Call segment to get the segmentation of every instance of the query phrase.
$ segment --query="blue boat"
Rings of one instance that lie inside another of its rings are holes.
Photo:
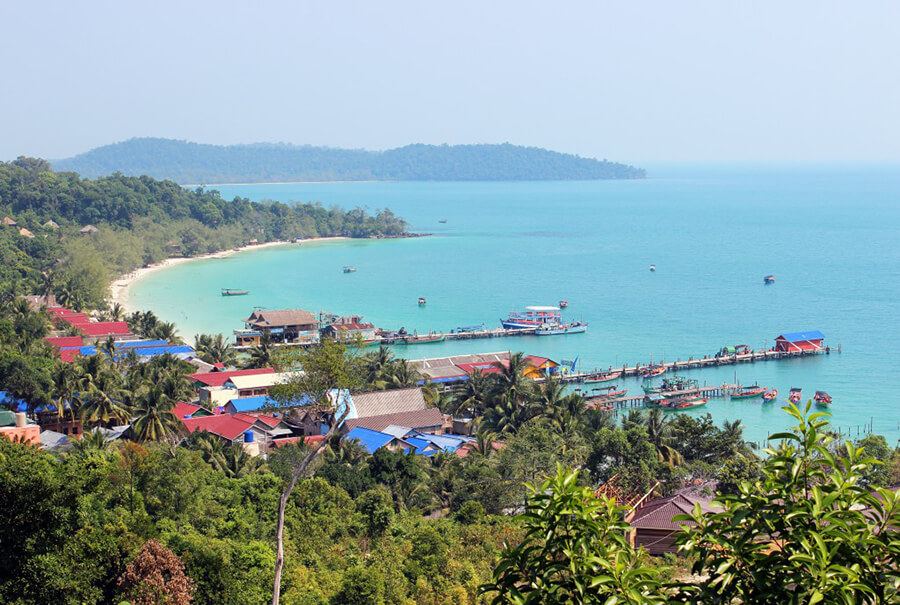
[[[561,323],[561,316],[559,307],[551,306],[530,306],[522,313],[511,312],[506,320],[501,319],[501,324],[504,329],[538,329],[545,325],[553,327],[558,327]]]

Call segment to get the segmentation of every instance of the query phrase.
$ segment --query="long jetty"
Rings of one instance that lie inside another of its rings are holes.
[[[708,397],[722,397],[736,392],[741,387],[736,384],[724,383],[720,385],[705,385],[682,390],[665,392],[665,398],[693,397],[697,396]],[[643,393],[639,395],[633,395],[611,398],[600,396],[593,396],[583,393],[587,405],[609,405],[616,409],[645,406],[647,396]]]

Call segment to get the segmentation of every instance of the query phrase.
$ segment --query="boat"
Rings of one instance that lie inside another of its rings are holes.
[[[564,300],[560,300],[558,305],[561,309],[563,308],[567,308],[569,305],[568,301]]]
[[[766,391],[765,387],[761,387],[757,384],[741,387],[735,392],[730,395],[730,399],[748,399],[762,396]]]
[[[662,394],[669,392],[681,391],[698,387],[699,383],[697,379],[690,379],[679,376],[671,376],[663,379],[660,385],[641,385],[645,394]]]
[[[765,284],[770,284],[774,283],[776,279],[775,275],[768,275],[763,278]]]
[[[468,333],[480,331],[484,330],[484,323],[477,325],[465,326],[461,326],[451,330],[451,333]]]
[[[244,290],[228,288],[221,288],[221,296],[240,296],[249,294],[249,290]]]
[[[661,375],[666,372],[666,367],[663,365],[651,365],[645,367],[640,370],[639,374],[642,378],[646,379],[650,379],[657,376]]]
[[[354,266],[344,266],[343,268],[343,272],[346,273],[350,273],[358,271],[356,270],[358,269]]]
[[[528,306],[524,312],[520,313],[514,312],[509,314],[508,318],[500,320],[501,324],[504,329],[536,329],[545,324],[556,325],[561,324],[561,316],[559,307],[547,306]]]
[[[608,387],[601,387],[592,389],[592,391],[604,391],[590,397],[593,399],[609,399],[623,396],[627,393],[627,389],[619,389],[615,386],[610,386]]]
[[[445,336],[441,334],[437,335],[429,335],[406,337],[398,339],[395,344],[402,344],[406,345],[411,344],[429,344],[442,342],[445,340]]]
[[[419,297],[418,300],[418,305],[420,306],[424,306],[428,303],[427,302],[426,298],[422,297]]]
[[[617,379],[621,377],[622,373],[621,371],[611,371],[603,373],[595,373],[584,376],[582,382],[587,384],[609,382]]]
[[[441,219],[437,221],[441,224],[445,224],[447,223],[447,219]]]
[[[571,324],[554,325],[550,324],[543,324],[535,330],[534,334],[539,336],[558,335],[583,333],[587,331],[587,324],[580,322],[575,322]]]
[[[763,402],[770,402],[776,399],[778,395],[778,390],[773,388],[765,392],[762,396]]]
[[[817,404],[824,405],[828,405],[832,403],[832,398],[827,392],[821,391],[816,391],[814,396],[814,400]]]
[[[793,388],[793,386],[790,390],[789,398],[788,398],[790,402],[795,403],[799,403],[802,397],[802,388]]]
[[[698,396],[692,397],[680,397],[663,399],[659,400],[654,404],[647,403],[646,405],[655,405],[663,409],[676,410],[684,410],[704,406],[709,400],[709,398]]]
[[[651,264],[649,268],[649,269],[651,272],[655,272],[657,269],[656,265],[652,264]]]

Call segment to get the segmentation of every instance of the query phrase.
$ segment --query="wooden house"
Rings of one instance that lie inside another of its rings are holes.
[[[319,342],[319,321],[315,315],[307,311],[296,309],[290,310],[257,310],[244,320],[246,329],[235,331],[237,346],[258,345],[264,335],[269,336],[273,342],[280,343],[314,344]]]
[[[775,349],[778,351],[788,352],[811,351],[817,351],[823,349],[823,341],[825,337],[819,330],[803,332],[787,333],[777,336],[775,343]]]
[[[699,504],[703,512],[714,512],[718,509],[711,504],[714,498],[714,485],[710,483],[703,484],[682,489],[670,496],[649,501],[634,512],[630,519],[631,532],[630,539],[634,548],[644,548],[649,554],[656,555],[678,552],[674,542],[675,536],[683,526],[694,526],[692,522],[673,520],[676,516],[693,512],[695,505]]]

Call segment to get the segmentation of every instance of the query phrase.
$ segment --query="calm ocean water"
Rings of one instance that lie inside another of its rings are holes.
[[[796,385],[809,397],[819,388],[833,395],[833,424],[853,437],[869,422],[893,444],[900,438],[900,379],[894,367],[900,328],[900,167],[794,166],[758,167],[668,166],[649,169],[652,179],[622,182],[338,183],[216,187],[227,198],[239,195],[256,200],[315,201],[347,207],[389,208],[432,237],[404,240],[332,242],[275,248],[189,263],[147,277],[132,288],[132,302],[178,324],[183,334],[232,331],[255,306],[361,314],[380,327],[448,331],[456,326],[482,323],[495,328],[501,316],[529,305],[571,302],[564,315],[590,322],[588,334],[540,338],[529,336],[398,348],[398,354],[411,358],[442,356],[455,353],[518,350],[559,359],[577,359],[583,368],[701,356],[733,343],[768,348],[781,332],[819,329],[842,354],[684,372],[702,383],[757,382],[785,393]],[[715,399],[694,414],[711,413],[717,422],[741,418],[749,439],[760,440],[791,423],[776,405]],[[249,297],[221,298],[221,287],[250,289]],[[763,286],[762,276],[776,273],[776,285]],[[630,393],[641,390],[637,380],[624,380]],[[342,274],[343,265],[357,265],[358,273]],[[426,308],[416,306],[420,295],[429,300]]]

